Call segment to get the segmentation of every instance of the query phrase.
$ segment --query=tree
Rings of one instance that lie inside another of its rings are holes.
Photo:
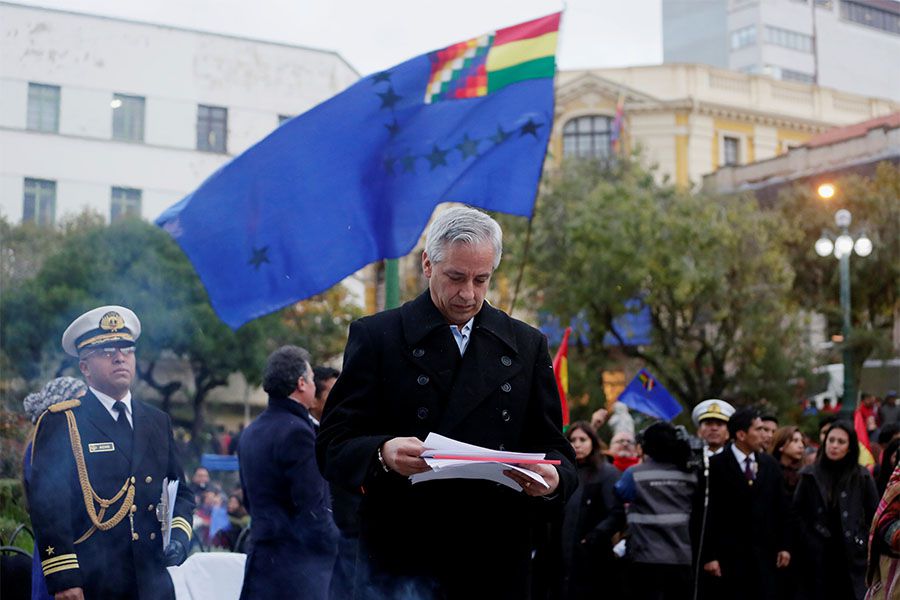
[[[891,356],[897,349],[891,346],[892,327],[900,314],[900,193],[900,167],[885,161],[877,166],[874,176],[847,175],[833,180],[839,193],[829,202],[818,198],[810,183],[799,184],[785,190],[780,195],[775,209],[791,234],[785,247],[797,274],[792,289],[794,300],[805,309],[822,313],[828,318],[829,331],[840,331],[842,320],[839,299],[839,275],[838,262],[832,258],[822,258],[815,254],[813,246],[824,230],[835,231],[834,212],[841,208],[849,208],[853,217],[851,232],[863,231],[873,240],[874,250],[870,256],[863,258],[853,255],[850,268],[853,333],[847,343],[851,345],[857,375],[867,357],[874,355]]]
[[[100,222],[65,233],[56,251],[47,256],[37,273],[6,290],[0,302],[4,318],[0,324],[1,347],[10,365],[25,379],[38,384],[75,367],[76,361],[62,353],[59,340],[62,332],[74,316],[101,304],[119,304],[132,308],[141,318],[143,329],[139,344],[138,376],[161,395],[164,409],[168,410],[174,394],[185,394],[194,411],[192,428],[195,438],[205,425],[204,404],[210,391],[227,383],[228,375],[240,371],[251,385],[259,382],[267,355],[281,344],[303,342],[315,356],[335,356],[345,339],[344,322],[355,312],[342,308],[347,298],[339,291],[330,291],[322,298],[255,320],[232,332],[213,312],[203,286],[183,253],[167,234],[145,222],[133,220],[106,226]],[[186,361],[191,366],[191,381],[162,380],[158,370],[160,359],[169,356]],[[323,307],[335,310],[336,318],[323,318]]]
[[[603,344],[604,333],[614,333],[612,321],[625,312],[625,301],[640,299],[649,307],[653,326],[653,343],[646,347],[622,346],[618,351],[645,364],[687,408],[707,397],[737,396],[783,403],[789,399],[788,381],[803,366],[806,353],[794,322],[788,298],[794,275],[782,248],[783,227],[774,214],[761,211],[752,197],[726,199],[689,193],[655,183],[652,174],[625,160],[605,166],[589,163],[567,164],[560,172],[550,175],[540,196],[532,226],[532,237],[525,278],[543,307],[566,321],[583,310],[591,329],[589,355],[600,363],[607,362],[608,350]],[[524,225],[507,220],[508,267],[516,268],[524,254],[515,229]]]

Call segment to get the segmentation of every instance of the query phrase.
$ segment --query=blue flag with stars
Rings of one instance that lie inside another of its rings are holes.
[[[674,397],[645,369],[641,370],[619,396],[618,401],[637,411],[663,420],[670,421],[682,411],[682,407]]]
[[[372,261],[403,256],[414,248],[435,207],[441,202],[459,202],[489,210],[530,217],[551,131],[554,109],[553,58],[559,14],[496,32],[419,57],[363,79],[341,93],[284,124],[208,178],[200,187],[164,212],[155,222],[175,239],[194,265],[220,318],[232,328],[324,291]],[[548,59],[546,48],[552,41],[553,49]]]

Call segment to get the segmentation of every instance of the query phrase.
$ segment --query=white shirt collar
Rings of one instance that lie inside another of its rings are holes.
[[[751,464],[756,462],[755,455],[751,452],[749,455],[744,453],[738,448],[736,444],[732,443],[731,446],[732,451],[742,469],[745,467],[745,459],[749,456]]]
[[[450,325],[451,331],[460,350],[460,354],[463,355],[468,345],[474,320],[474,316],[461,328],[455,325]]]
[[[113,407],[116,400],[92,387],[89,387],[90,391],[95,395],[114,420],[118,420],[118,414]],[[132,411],[132,407],[131,403],[132,399],[132,395],[129,389],[124,398],[120,399],[126,408],[126,416],[133,427]]]

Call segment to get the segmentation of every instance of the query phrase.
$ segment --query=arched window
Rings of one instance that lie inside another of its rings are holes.
[[[611,132],[613,119],[611,117],[596,115],[573,118],[563,126],[563,157],[570,157],[604,159],[611,157]]]

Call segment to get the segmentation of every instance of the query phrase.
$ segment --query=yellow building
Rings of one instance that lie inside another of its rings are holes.
[[[897,111],[900,104],[885,99],[871,98],[807,84],[784,81],[693,64],[667,64],[655,66],[569,71],[559,71],[557,78],[557,100],[554,130],[550,145],[550,160],[556,163],[563,157],[573,156],[602,158],[610,155],[612,130],[617,104],[621,99],[623,107],[623,147],[627,151],[639,148],[646,165],[656,165],[659,180],[668,179],[682,186],[699,185],[703,176],[725,165],[743,164],[777,156],[831,127],[858,122]]]

